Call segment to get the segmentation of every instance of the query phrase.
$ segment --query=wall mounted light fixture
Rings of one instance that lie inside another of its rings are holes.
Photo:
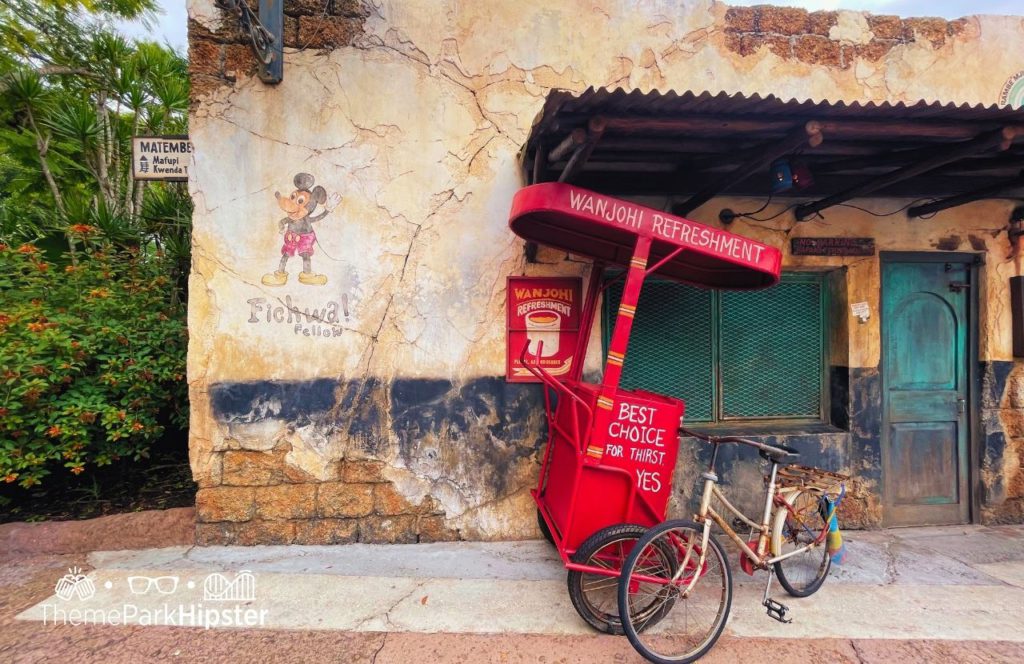
[[[259,0],[258,13],[253,11],[246,0],[215,0],[216,6],[227,13],[233,14],[237,19],[243,31],[249,35],[252,49],[259,62],[259,76],[263,82],[270,84],[280,83],[283,79],[283,0]]]

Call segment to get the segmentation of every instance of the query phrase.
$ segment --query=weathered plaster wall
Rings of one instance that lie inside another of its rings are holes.
[[[710,1],[573,0],[336,2],[285,0],[285,81],[272,88],[259,83],[245,37],[207,0],[189,0],[193,103],[189,126],[196,150],[190,186],[196,204],[190,299],[191,460],[196,480],[200,542],[319,542],[522,537],[536,534],[528,487],[535,482],[542,425],[538,389],[504,383],[504,285],[507,274],[583,274],[587,266],[546,250],[530,265],[506,225],[509,200],[521,181],[515,157],[547,92],[554,87],[578,90],[593,86],[736,91],[811,99],[993,103],[1024,60],[1021,19],[973,17],[954,23],[899,21],[849,12],[817,13],[733,9]],[[989,201],[910,223],[899,216],[877,219],[848,208],[827,212],[825,219],[796,225],[787,214],[768,224],[734,224],[734,230],[788,248],[787,238],[802,235],[875,236],[880,248],[985,251],[982,359],[1002,368],[1010,358],[1006,278],[1015,272],[1004,231],[1010,204]],[[846,356],[832,358],[847,373],[851,432],[806,442],[824,462],[858,471],[862,478],[859,523],[877,523],[878,427],[872,408],[878,387],[878,315],[864,325],[851,323]],[[1024,403],[993,368],[988,464],[993,516],[1024,491],[1019,467],[1020,429],[1006,426]],[[315,198],[316,238],[305,283],[298,281],[303,258],[293,255],[280,270],[281,251],[306,252],[280,230],[299,173],[314,177],[303,199]],[[878,260],[786,258],[787,268],[845,268],[848,302],[866,301],[878,312]],[[692,216],[710,224],[724,205],[747,210],[751,201],[716,200]],[[684,447],[678,485],[688,492],[692,465]],[[902,202],[863,203],[887,212]]]

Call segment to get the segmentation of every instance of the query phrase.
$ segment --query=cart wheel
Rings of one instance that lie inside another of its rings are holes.
[[[539,508],[537,510],[537,519],[539,527],[544,538],[546,540],[553,546],[557,546],[553,536]]]
[[[618,610],[618,574],[609,576],[573,571],[569,571],[567,581],[570,598],[579,615],[590,625],[599,631],[611,634],[620,635],[624,633]],[[625,560],[632,550],[635,543],[648,529],[637,524],[618,524],[598,531],[583,542],[572,558],[572,562],[620,571]],[[649,614],[639,609],[633,618],[645,621],[645,629],[657,623],[671,607],[671,602],[652,602]],[[672,551],[665,547],[659,547],[660,563],[674,569],[677,561]]]

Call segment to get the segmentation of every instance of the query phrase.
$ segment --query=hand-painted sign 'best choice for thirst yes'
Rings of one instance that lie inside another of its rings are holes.
[[[193,148],[188,136],[149,136],[147,137],[133,137],[132,149],[133,179],[140,180],[188,181],[188,166],[192,156]]]

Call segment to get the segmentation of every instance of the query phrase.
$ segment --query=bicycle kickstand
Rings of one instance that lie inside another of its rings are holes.
[[[769,592],[774,576],[774,569],[770,567],[768,571],[768,578],[764,592],[762,604],[765,608],[768,616],[784,624],[792,623],[792,619],[786,619],[786,615],[789,610],[788,607],[769,597]]]

